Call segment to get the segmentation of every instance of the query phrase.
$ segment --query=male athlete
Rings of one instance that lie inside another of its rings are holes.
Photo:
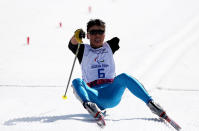
[[[105,126],[104,117],[102,111],[108,108],[112,108],[118,105],[126,88],[130,89],[130,92],[143,101],[150,108],[152,112],[161,117],[165,115],[165,111],[157,104],[156,104],[140,82],[131,76],[125,73],[116,76],[115,71],[115,63],[113,58],[113,54],[119,49],[119,38],[115,37],[105,42],[104,43],[105,33],[105,24],[102,20],[98,19],[91,19],[87,24],[87,37],[90,41],[90,44],[81,44],[79,50],[77,57],[81,66],[82,74],[82,78],[78,78],[73,80],[72,84],[76,95],[83,105],[86,110],[95,118],[100,121],[102,119]],[[76,39],[81,39],[84,33],[80,28],[74,32],[79,34],[78,38],[74,35],[71,39],[68,46],[71,51],[75,54],[78,46],[78,40]]]

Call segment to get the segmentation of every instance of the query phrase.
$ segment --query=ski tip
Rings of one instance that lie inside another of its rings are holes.
[[[169,117],[167,115],[167,119],[165,119],[166,121],[178,131],[180,131],[182,128],[173,120]]]
[[[103,115],[98,121],[97,119],[97,124],[102,128],[104,128],[106,125]]]
[[[98,126],[101,128],[105,128],[106,124],[105,123],[97,122]]]

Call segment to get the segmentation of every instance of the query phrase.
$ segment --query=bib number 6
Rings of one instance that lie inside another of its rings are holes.
[[[98,78],[105,78],[105,75],[103,67],[102,69],[98,69]]]

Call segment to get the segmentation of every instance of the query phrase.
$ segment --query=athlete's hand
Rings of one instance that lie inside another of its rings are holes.
[[[82,38],[85,38],[85,33],[82,29],[78,29],[76,30],[74,35],[76,40],[77,40],[78,43],[83,43]]]
[[[85,32],[81,29],[77,29],[74,33],[74,34],[70,41],[73,45],[77,45],[78,43],[82,43],[82,38],[85,38]]]

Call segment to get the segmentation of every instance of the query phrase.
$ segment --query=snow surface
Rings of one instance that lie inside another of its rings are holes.
[[[100,129],[92,118],[74,96],[70,87],[67,93],[68,99],[64,100],[61,98],[65,91],[74,56],[67,47],[68,42],[76,29],[82,27],[85,31],[87,21],[92,18],[99,18],[104,20],[107,26],[106,35],[106,40],[118,35],[120,39],[120,50],[114,55],[116,63],[117,74],[125,72],[135,77],[144,84],[146,88],[156,101],[165,108],[168,114],[181,126],[183,131],[199,131],[199,96],[199,85],[198,81],[199,75],[199,15],[199,1],[195,0],[141,0],[137,1],[131,0],[27,0],[1,0],[0,3],[0,107],[0,131],[48,131],[63,130],[86,131],[102,130],[105,131],[121,131],[125,130],[142,131],[146,130],[157,131],[168,131],[175,130],[169,125],[161,121],[147,108],[145,104],[134,96],[127,89],[120,104],[116,107],[112,109],[108,109],[108,116],[106,117],[107,127]],[[72,78],[81,77],[80,67],[77,61]],[[27,45],[26,38],[30,36],[30,45]],[[58,26],[61,21],[64,27]],[[91,11],[89,14],[89,7],[91,7]],[[84,41],[89,42],[86,38]]]

